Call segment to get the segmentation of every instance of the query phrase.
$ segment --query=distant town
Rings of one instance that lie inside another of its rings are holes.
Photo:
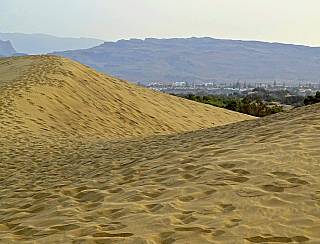
[[[257,87],[261,87],[271,91],[274,90],[287,90],[293,93],[306,97],[310,95],[315,95],[317,91],[320,91],[320,84],[304,83],[305,84],[300,83],[295,86],[290,86],[283,83],[279,83],[275,81],[270,84],[256,83],[252,84],[244,82],[239,81],[227,84],[228,83],[192,83],[181,81],[180,82],[170,83],[152,83],[144,84],[138,83],[136,84],[150,89],[167,93],[181,94],[192,93],[192,94],[203,93],[221,95],[227,95],[236,92],[242,94],[247,94]]]

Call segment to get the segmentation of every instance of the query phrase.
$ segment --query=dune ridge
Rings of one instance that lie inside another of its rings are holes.
[[[97,80],[86,90],[78,88],[79,84],[75,74],[85,79],[85,71],[92,71],[68,60],[47,56],[36,56],[29,59],[0,59],[1,82],[0,133],[0,243],[67,243],[78,244],[131,243],[146,244],[225,243],[229,244],[280,243],[320,243],[320,185],[319,170],[320,154],[318,141],[320,129],[320,104],[304,107],[262,118],[244,120],[239,122],[194,131],[166,131],[162,129],[154,130],[142,130],[143,136],[138,136],[138,131],[121,135],[122,131],[115,133],[103,130],[99,123],[89,123],[88,132],[80,126],[75,130],[66,121],[81,118],[73,112],[77,110],[93,119],[98,113],[94,93],[103,98],[98,87],[106,79],[105,85],[115,86],[122,90],[126,83],[95,72]],[[87,99],[88,107],[77,108],[78,96]],[[187,108],[211,109],[206,106],[201,106],[185,100]],[[159,94],[133,86],[135,94]],[[204,125],[205,116],[196,123],[196,129]],[[238,114],[229,112],[225,117],[234,122],[234,116]],[[120,96],[118,102],[126,101],[122,92],[113,96]],[[223,114],[225,110],[211,110],[213,114],[217,111]],[[174,107],[174,100],[169,100],[170,96],[165,96]],[[47,119],[51,113],[56,121]],[[76,93],[66,97],[76,87]],[[223,118],[211,116],[209,120]],[[158,132],[165,135],[151,135]],[[50,68],[46,72],[46,66],[56,67]],[[147,101],[152,99],[145,95]]]
[[[101,136],[105,138],[143,136],[157,134],[167,134],[176,132],[193,130],[226,124],[254,118],[246,115],[190,101],[140,87],[98,72],[80,64],[62,57],[52,56],[26,56],[0,59],[0,71],[3,75],[0,79],[1,92],[0,90],[2,119],[7,124],[12,123],[11,127],[2,125],[0,129],[5,130],[9,133],[32,133],[55,136],[56,134],[68,136]]]
[[[0,243],[184,243],[320,243],[320,217],[319,213],[320,201],[320,190],[319,171],[320,153],[318,148],[320,105],[315,105],[259,119],[201,130],[176,134],[110,141],[94,138],[86,139],[49,137],[45,140],[40,137],[29,138],[25,133],[14,139],[1,135],[0,176]]]

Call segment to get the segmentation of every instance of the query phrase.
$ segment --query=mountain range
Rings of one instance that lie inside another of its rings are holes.
[[[14,33],[0,33],[0,40],[9,40],[17,52],[21,53],[34,54],[45,54],[56,51],[74,50],[79,49],[83,49],[93,47],[102,44],[104,41],[100,39],[90,38],[63,38],[45,34],[36,34]]]
[[[158,39],[154,38],[122,40],[115,42],[106,42],[98,46],[89,49],[59,52],[54,52],[53,54],[65,57],[89,66],[101,72],[132,82],[170,82],[183,81],[200,83],[205,82],[232,82],[236,81],[251,83],[264,83],[283,82],[287,84],[310,83],[318,83],[320,79],[320,48],[297,45],[254,41],[224,40],[207,37],[201,38],[186,38]]]

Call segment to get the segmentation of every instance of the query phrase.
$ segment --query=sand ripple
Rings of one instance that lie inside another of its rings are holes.
[[[49,111],[50,103],[42,104],[36,99],[51,94],[44,89],[42,93],[28,97],[34,87],[22,79],[24,93],[7,84],[3,90],[0,110],[0,243],[142,243],[146,244],[217,243],[320,243],[320,185],[319,170],[320,154],[318,141],[320,130],[320,105],[310,106],[272,116],[206,129],[169,135],[116,139],[107,133],[103,134],[103,118],[93,117],[99,122],[85,124],[73,130],[67,119],[63,120],[65,114],[60,118],[59,112]],[[85,111],[77,108],[67,98],[52,94],[51,98],[70,115]],[[17,98],[25,99],[25,115],[18,113],[15,106],[19,105]],[[57,90],[58,80],[49,80]],[[72,78],[75,73],[67,72],[63,76]],[[28,68],[40,69],[44,67],[34,67],[31,62]],[[93,106],[88,97],[83,101]],[[98,102],[94,114],[101,108]],[[99,132],[99,136],[89,133],[94,131]],[[127,127],[122,130],[127,133],[131,127]],[[59,78],[61,69],[56,69]],[[46,72],[39,73],[46,78]],[[93,89],[90,94],[99,93]],[[2,77],[10,77],[8,72]]]
[[[0,155],[0,237],[1,243],[206,243],[320,243],[320,237],[320,199],[318,134],[319,111],[320,107],[316,105],[267,118],[187,133],[116,141],[90,138],[86,140],[33,137],[29,138],[24,135],[11,139],[1,135],[2,151]]]

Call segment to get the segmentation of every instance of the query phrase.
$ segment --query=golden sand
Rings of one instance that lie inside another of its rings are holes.
[[[250,120],[196,131],[136,138],[114,139],[120,132],[109,134],[92,122],[94,136],[90,137],[85,128],[74,131],[64,124],[67,119],[61,115],[55,123],[45,119],[52,103],[41,105],[44,98],[36,94],[31,85],[24,92],[6,87],[6,100],[1,100],[0,167],[0,243],[136,243],[141,244],[230,243],[320,243],[320,182],[319,173],[320,153],[318,140],[320,128],[320,105],[309,106],[259,119]],[[17,110],[11,110],[12,106],[24,105],[18,101],[25,99],[26,94],[31,94],[30,98],[36,105],[28,104],[23,109],[29,116],[21,114],[17,119]],[[43,124],[31,123],[33,115],[42,116]],[[64,104],[69,101],[70,112],[74,110],[75,103],[61,95]],[[38,105],[45,107],[44,113],[32,108]],[[51,96],[50,91],[43,89],[45,96]],[[59,128],[49,130],[51,124]],[[50,131],[39,130],[43,126]],[[57,125],[61,119],[61,128]],[[46,60],[52,57],[42,57]]]
[[[167,134],[175,132],[188,131],[231,123],[253,118],[253,117],[207,105],[201,104],[147,89],[106,75],[80,64],[65,58],[54,56],[28,56],[24,57],[0,58],[0,75],[0,96],[2,107],[2,116],[1,120],[11,124],[11,126],[1,125],[0,129],[10,133],[33,133],[42,135],[87,136],[108,139],[159,134]]]

